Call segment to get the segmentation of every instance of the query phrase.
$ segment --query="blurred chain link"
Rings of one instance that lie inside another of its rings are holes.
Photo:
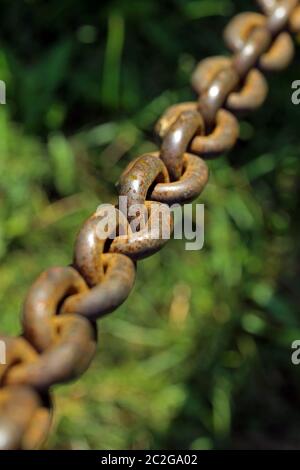
[[[32,449],[41,445],[50,428],[52,409],[49,390],[52,385],[77,378],[87,369],[96,351],[97,341],[97,319],[114,310],[125,301],[132,289],[135,281],[136,261],[151,255],[161,249],[167,240],[163,235],[163,228],[172,232],[173,222],[169,206],[176,203],[183,204],[199,197],[208,180],[208,168],[203,159],[217,156],[231,149],[239,137],[238,116],[262,106],[269,88],[262,72],[282,70],[292,61],[295,49],[289,32],[300,33],[300,6],[298,0],[257,0],[263,13],[242,13],[233,18],[225,30],[224,36],[226,44],[233,53],[231,57],[217,56],[201,61],[193,74],[192,84],[199,96],[198,101],[178,104],[168,108],[156,125],[155,131],[162,141],[159,152],[142,155],[128,165],[118,183],[118,195],[127,197],[126,217],[118,206],[114,211],[118,216],[114,226],[115,236],[111,239],[98,233],[97,227],[105,214],[99,210],[86,221],[77,237],[73,266],[52,268],[41,274],[31,287],[24,303],[22,320],[23,334],[17,338],[0,337],[6,343],[6,364],[0,366],[0,449]],[[155,238],[149,231],[153,217],[162,214],[167,227],[159,227]],[[133,218],[132,207],[137,204],[142,205],[137,231],[131,230],[130,223]]]

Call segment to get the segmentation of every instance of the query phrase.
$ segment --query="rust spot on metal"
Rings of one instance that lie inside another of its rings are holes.
[[[295,53],[295,49],[294,44],[290,35],[286,32],[282,32],[274,41],[272,46],[267,53],[263,54],[260,59],[259,63],[262,69],[268,71],[278,71],[282,70],[288,66],[292,62]]]
[[[57,310],[60,303],[66,296],[87,291],[88,287],[84,280],[76,270],[70,267],[61,267],[59,268],[51,268],[39,276],[32,286],[28,293],[24,303],[22,320],[25,338],[39,351],[41,352],[48,348],[55,340],[57,336],[57,332],[53,326],[53,317],[57,314]]]
[[[226,103],[226,107],[232,112],[245,113],[256,109],[262,105],[265,100],[267,96],[268,90],[268,85],[266,79],[260,71],[256,69],[252,69],[247,75],[244,83],[239,91],[233,92],[229,95]]]
[[[213,158],[231,149],[234,145],[239,135],[239,126],[235,117],[228,111],[221,109],[217,114],[215,127],[211,134],[204,136],[196,136],[193,140],[190,147],[190,151],[206,158]]]
[[[177,119],[168,130],[163,140],[161,147],[160,157],[167,167],[171,180],[177,180],[182,175],[183,163],[183,155],[189,146],[191,140],[196,134],[200,135],[204,134],[204,122],[200,113],[195,110],[186,110],[181,113]]]
[[[110,253],[121,253],[129,257],[135,261],[148,257],[160,250],[169,239],[173,229],[173,220],[172,215],[167,205],[156,202],[146,201],[145,204],[148,210],[148,219],[144,228],[139,231],[129,233],[127,237],[119,237],[115,238],[110,247]],[[159,219],[159,212],[163,213],[163,217]],[[162,237],[164,231],[166,238]]]
[[[134,285],[136,270],[133,261],[128,257],[121,254],[116,254],[106,253],[101,255],[103,267],[105,273],[100,283],[94,287],[87,293],[75,295],[67,298],[62,307],[61,313],[69,313],[74,312],[90,319],[95,320],[112,311],[118,307],[126,300]]]
[[[170,205],[177,203],[182,204],[189,202],[195,199],[200,195],[207,183],[209,174],[207,164],[200,158],[192,154],[185,153],[183,157],[183,172],[178,181],[167,183],[159,183],[155,186],[151,195],[152,200],[161,202]]]
[[[45,404],[40,395],[30,387],[24,386],[5,386],[0,389],[0,450],[34,449],[40,446],[45,439],[49,431],[52,418],[51,408]]]

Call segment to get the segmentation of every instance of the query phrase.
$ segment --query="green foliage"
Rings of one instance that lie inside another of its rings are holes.
[[[116,312],[99,322],[100,335],[99,350],[91,368],[79,381],[56,389],[56,424],[46,448],[162,449],[263,448],[298,448],[299,389],[298,370],[290,361],[292,341],[300,338],[299,313],[299,130],[299,109],[291,104],[291,82],[298,78],[299,52],[293,67],[283,74],[270,78],[270,95],[263,109],[241,123],[241,142],[230,155],[209,163],[211,175],[210,183],[198,202],[204,202],[206,209],[205,247],[201,252],[185,252],[183,241],[171,241],[163,251],[139,264],[136,286],[128,301]],[[37,0],[29,2],[7,2],[1,17],[2,43],[0,58],[0,78],[8,83],[8,105],[0,107],[0,181],[1,331],[14,335],[20,331],[19,314],[26,291],[36,276],[48,266],[70,264],[75,235],[83,221],[103,201],[111,201],[115,196],[114,185],[126,162],[145,151],[153,149],[152,132],[154,122],[169,104],[194,97],[189,87],[190,72],[200,58],[225,52],[220,38],[222,29],[232,13],[253,7],[253,2],[221,0],[116,1],[96,3],[51,0],[47,2]]]

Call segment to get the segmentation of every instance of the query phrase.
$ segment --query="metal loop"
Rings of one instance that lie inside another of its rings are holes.
[[[293,12],[298,5],[298,0],[257,0],[260,6],[266,15],[268,15],[267,25],[268,29],[273,33],[271,34],[276,34],[282,29],[283,29],[291,17]]]
[[[226,107],[231,111],[237,113],[245,113],[252,110],[256,109],[262,105],[265,100],[267,96],[268,90],[268,85],[266,80],[264,76],[260,71],[256,69],[252,69],[247,75],[245,80],[242,86],[240,91],[232,92],[229,96],[226,103]]]
[[[186,110],[181,113],[177,119],[168,130],[163,140],[161,147],[160,157],[166,166],[168,170],[171,180],[178,180],[182,174],[183,166],[183,155],[186,151],[192,138],[197,134],[204,134],[204,122],[200,113],[195,110]]]
[[[265,16],[259,13],[247,12],[242,13],[238,14],[229,22],[224,31],[224,39],[227,45],[232,51],[239,52],[244,48],[246,44],[254,30],[266,27],[267,19]]]
[[[89,286],[93,286],[102,281],[104,271],[101,255],[104,249],[105,239],[99,237],[97,233],[97,226],[101,221],[101,217],[94,214],[84,224],[76,238],[74,252],[74,258],[73,265],[79,272]]]
[[[6,360],[5,364],[2,364],[0,368],[0,384],[2,384],[5,380],[6,375],[11,368],[16,364],[32,363],[37,361],[39,356],[37,352],[25,339],[21,337],[17,337],[13,338],[4,336],[0,336],[0,340],[4,342],[5,346],[6,354]]]
[[[77,271],[71,267],[58,267],[51,268],[40,275],[34,283],[28,293],[24,303],[22,320],[25,338],[40,352],[44,351],[54,344],[57,338],[57,332],[54,327],[53,318],[57,313],[59,305],[67,296],[88,291],[88,287],[83,279]]]
[[[295,53],[295,49],[293,41],[289,33],[283,32],[275,38],[273,45],[267,53],[263,54],[261,58],[259,63],[262,69],[266,71],[279,71],[287,67],[292,61]]]
[[[260,14],[250,13],[242,13],[233,19],[229,24],[225,30],[225,39],[229,47],[236,52],[234,59],[234,65],[241,75],[245,74],[257,61],[263,70],[280,70],[286,67],[292,59],[294,54],[294,46],[292,40],[288,34],[284,32],[274,39],[274,41],[271,45],[271,34],[267,29],[267,21],[266,17]],[[271,3],[268,8],[278,12],[270,17],[268,21],[272,18],[279,18],[278,13],[280,10],[284,17],[287,10],[283,5],[274,7]],[[291,10],[291,4],[287,11]]]
[[[101,283],[104,276],[105,269],[103,262],[102,254],[106,243],[109,238],[113,239],[119,233],[127,234],[128,228],[128,221],[122,212],[110,204],[100,205],[97,210],[84,224],[76,238],[74,254],[74,266],[80,273],[90,287],[96,286],[97,284]]]
[[[209,127],[214,124],[217,111],[221,108],[228,96],[236,87],[239,81],[239,77],[233,66],[231,59],[224,57],[217,56],[200,62],[195,71],[192,78],[192,83],[197,92],[200,94],[199,103],[199,109]]]
[[[224,38],[226,43],[230,49],[236,52],[236,53],[233,59],[234,66],[240,75],[243,76],[256,64],[262,54],[268,51],[272,38],[271,34],[266,27],[267,20],[265,16],[257,13],[250,13],[246,12],[238,15],[231,21],[225,29]]]
[[[130,207],[134,205],[143,205],[145,201],[149,189],[153,183],[164,182],[169,182],[169,177],[167,169],[162,161],[153,154],[149,153],[150,154],[145,154],[131,162],[127,167],[121,176],[117,186],[118,192],[120,196],[127,196],[127,206],[128,214],[130,211]],[[131,221],[133,217],[129,214],[128,220]]]
[[[216,114],[225,101],[228,96],[236,86],[239,80],[237,74],[233,68],[230,69],[222,71],[216,79],[212,83],[208,90],[204,94],[200,96],[199,105],[199,110],[203,115],[206,123],[210,126],[214,125]]]
[[[51,423],[52,415],[49,404],[42,400],[38,393],[29,387],[21,386],[7,386],[0,389],[0,450],[23,450],[34,449],[40,446],[45,439],[49,431]]]
[[[17,366],[30,364],[38,362],[39,356],[36,350],[22,337],[12,337],[0,336],[0,340],[4,342],[5,346],[6,356],[6,360],[5,364],[1,365],[0,370],[0,384],[2,385],[7,384],[7,380],[11,373],[13,369]]]
[[[250,75],[247,74],[243,85],[240,90],[232,86],[225,103],[226,107],[227,108],[233,111],[240,111],[248,109],[253,109],[261,104],[265,98],[267,89],[267,85],[262,75],[256,72],[253,75],[250,71]],[[201,62],[197,68],[193,80],[194,86],[200,95],[201,102],[203,98],[201,94],[207,87],[211,90],[213,90],[214,77],[220,77],[225,70],[232,70],[232,59],[217,56]],[[253,86],[258,86],[259,86],[258,90],[254,91]],[[252,102],[253,97],[256,99]],[[202,109],[205,107],[202,104]],[[231,149],[231,143],[229,147]]]
[[[159,251],[170,238],[173,228],[173,219],[169,208],[167,205],[156,202],[144,201],[148,212],[148,219],[144,227],[138,231],[129,233],[127,236],[116,237],[111,244],[109,251],[112,253],[121,253],[136,261],[137,260],[143,259]],[[155,158],[160,161],[156,156]]]
[[[200,156],[213,157],[228,151],[233,147],[239,135],[239,125],[235,117],[229,112],[223,109],[217,112],[215,127],[210,134],[202,136],[195,136],[191,142],[189,147],[189,151]],[[157,132],[163,133],[167,129],[169,124],[173,122],[174,116],[178,116],[183,109],[197,109],[197,103],[193,102],[188,102],[173,106],[167,109],[156,125]],[[206,83],[208,73],[205,66],[202,71],[198,71],[198,78],[201,78],[203,73],[204,83]],[[209,68],[214,69],[215,65],[214,60],[207,64]],[[157,156],[157,153],[152,154]]]
[[[264,27],[256,27],[253,31],[241,51],[237,52],[233,58],[233,63],[235,68],[241,77],[244,77],[249,71],[253,67],[259,62],[261,55],[267,51],[271,43],[271,35],[269,31]]]
[[[59,315],[52,318],[53,328],[56,333],[56,340],[51,346],[41,354],[35,362],[17,364],[9,369],[5,376],[5,383],[9,385],[30,385],[39,390],[46,390],[52,385],[69,381],[81,375],[88,367],[96,352],[97,336],[96,325],[81,316],[72,314]]]
[[[300,18],[296,16],[300,15],[300,7],[297,0],[256,0],[262,10],[266,15],[270,17],[271,22],[269,25],[273,31],[277,33],[279,30],[284,28],[288,20],[289,22],[289,26],[292,32],[297,32],[298,28],[294,29],[293,26],[294,21],[300,26]]]
[[[130,229],[127,219],[123,213],[112,205],[104,205],[99,207],[95,214],[86,221],[77,237],[75,245],[75,250],[74,265],[79,271],[92,289],[86,292],[68,297],[65,301],[61,309],[61,313],[77,313],[94,320],[105,314],[110,312],[116,308],[124,302],[132,289],[135,279],[135,266],[132,260],[122,255],[118,255],[104,254],[103,251],[107,240],[112,239],[121,234],[126,235]]]
[[[188,111],[196,111],[198,106],[196,102],[186,102],[182,103],[176,104],[167,108],[163,114],[157,122],[155,126],[155,132],[162,140],[166,136],[167,132],[176,121],[183,112]]]
[[[211,134],[204,136],[196,136],[193,140],[190,146],[190,151],[203,157],[210,158],[215,157],[230,150],[233,147],[237,140],[239,135],[239,124],[235,117],[229,112],[223,109],[217,112],[216,121],[216,125]]]
[[[300,31],[300,5],[296,7],[291,14],[289,21],[289,28],[292,33],[299,33]]]
[[[225,70],[232,68],[232,61],[229,57],[221,56],[213,56],[205,59],[199,62],[194,71],[192,75],[191,83],[196,92],[200,95],[207,91],[213,81],[219,74]]]
[[[114,309],[125,300],[133,286],[135,275],[135,265],[133,261],[144,258],[158,251],[170,237],[173,225],[169,204],[187,202],[198,196],[208,180],[208,170],[204,161],[186,152],[212,157],[231,149],[238,137],[239,129],[237,121],[233,115],[221,107],[226,107],[236,112],[243,112],[257,107],[266,99],[267,85],[262,73],[252,67],[257,65],[265,70],[280,70],[288,65],[294,53],[294,47],[289,34],[280,31],[288,26],[294,32],[300,32],[300,6],[298,0],[258,0],[266,15],[246,13],[237,16],[225,30],[225,39],[235,54],[233,58],[219,57],[200,62],[193,76],[193,83],[200,96],[199,103],[184,103],[169,108],[157,124],[157,132],[163,139],[161,153],[145,154],[130,164],[121,177],[119,185],[120,195],[129,198],[126,210],[113,227],[117,234],[108,244],[109,233],[99,237],[99,223],[104,219],[100,211],[93,215],[82,228],[77,239],[74,263],[78,271],[72,268],[54,268],[41,275],[31,288],[24,304],[23,321],[26,338],[3,338],[7,347],[7,362],[0,370],[0,449],[24,449],[35,448],[46,435],[51,419],[49,396],[39,394],[36,390],[47,390],[51,385],[73,379],[85,371],[95,353],[97,335],[95,319]],[[141,213],[146,212],[147,220],[129,213],[135,204],[141,206]],[[137,231],[133,231],[131,222],[137,223]]]
[[[266,15],[270,15],[274,10],[278,4],[278,0],[256,0],[256,1],[258,5]]]
[[[85,316],[91,320],[95,320],[112,311],[118,307],[126,300],[134,285],[136,270],[133,261],[128,257],[121,254],[114,254],[106,253],[101,255],[101,260],[104,271],[104,274],[100,284],[92,288],[89,292],[72,296],[67,298],[61,308],[61,313],[76,313]]]
[[[209,174],[207,164],[200,158],[191,154],[185,153],[183,157],[183,172],[178,181],[167,183],[158,183],[154,188],[151,194],[151,200],[158,201],[170,205],[177,203],[182,204],[192,201],[200,195],[207,183]]]

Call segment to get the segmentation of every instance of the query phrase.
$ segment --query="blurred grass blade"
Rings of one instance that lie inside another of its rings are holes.
[[[56,188],[61,195],[69,195],[74,191],[75,187],[75,176],[76,172],[73,152],[70,145],[66,139],[63,134],[56,134],[51,136],[48,144],[49,152],[53,166],[54,176],[54,180]]]
[[[118,12],[112,12],[108,19],[108,30],[104,64],[101,95],[102,103],[110,108],[117,108],[120,100],[120,79],[121,59],[124,42],[124,30],[125,30],[123,17]]]
[[[231,1],[216,1],[212,2],[208,0],[198,1],[200,0],[196,0],[187,3],[184,7],[184,9],[186,16],[192,19],[196,19],[203,18],[211,16],[223,16],[230,15],[233,10],[233,6]]]

